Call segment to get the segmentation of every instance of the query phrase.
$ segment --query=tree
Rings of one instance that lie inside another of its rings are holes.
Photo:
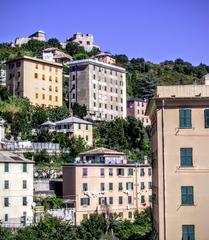
[[[107,221],[103,215],[100,215],[96,213],[92,214],[91,213],[89,218],[84,218],[78,228],[78,237],[79,235],[80,239],[87,240],[94,240],[98,239],[99,240],[103,234],[107,232]]]
[[[48,39],[47,43],[48,47],[53,47],[57,48],[62,49],[62,47],[58,39],[56,38],[52,38]]]
[[[35,106],[33,109],[32,118],[32,127],[36,128],[40,126],[40,125],[48,120],[49,116],[48,111],[45,111],[47,110],[43,107],[39,106]]]
[[[137,97],[144,99],[149,99],[153,97],[156,89],[157,83],[158,80],[151,74],[147,74],[142,77],[142,78],[137,81],[136,90],[137,88]]]
[[[87,115],[87,110],[86,105],[81,105],[77,103],[74,103],[72,109],[73,111],[73,115],[78,117],[82,119]]]
[[[85,51],[84,47],[79,45],[78,43],[70,41],[70,43],[69,41],[66,45],[66,51],[69,55],[73,56],[79,53],[85,53]]]
[[[74,55],[74,60],[79,60],[86,59],[90,56],[87,55],[87,53],[78,53]]]
[[[6,87],[2,86],[0,86],[0,101],[5,101],[9,99],[10,96],[11,98],[11,94],[7,91]]]
[[[43,198],[39,198],[35,200],[36,204],[39,206],[44,206],[44,209],[45,211],[51,209],[59,209],[65,207],[65,204],[63,199],[52,196],[48,196],[50,197]]]
[[[89,57],[94,56],[100,53],[101,51],[100,52],[99,48],[93,47],[91,51],[87,53],[89,54],[88,55]]]
[[[1,102],[0,103],[0,116],[4,119],[5,119],[8,125],[12,136],[16,138],[20,135],[22,139],[27,139],[28,137],[31,133],[31,112],[32,107],[30,102],[29,99],[21,97],[10,97],[7,101]]]
[[[123,64],[127,64],[129,60],[127,56],[124,54],[118,54],[120,55],[115,55],[116,63]]]
[[[3,229],[0,225],[0,240],[15,240],[14,237],[10,231],[4,228]]]

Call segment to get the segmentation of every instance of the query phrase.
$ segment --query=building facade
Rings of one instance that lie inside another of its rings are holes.
[[[70,138],[71,136],[78,137],[82,137],[87,145],[90,146],[94,145],[93,144],[93,125],[91,122],[81,119],[74,117],[69,117],[69,118],[59,121],[55,123],[56,125],[55,129],[57,132],[61,132],[67,134]]]
[[[115,160],[111,161],[110,158],[115,158],[115,154],[120,156],[120,153],[110,152],[106,155],[103,150],[101,154],[101,148],[98,155],[94,155],[95,159],[102,158],[102,162],[104,159],[104,155],[109,159],[103,163],[98,163],[94,162],[93,158],[88,159],[89,162],[82,162],[74,164],[65,164],[63,167],[63,196],[66,200],[74,203],[75,211],[75,223],[78,224],[86,217],[95,212],[104,213],[107,217],[111,214],[115,213],[120,215],[124,219],[128,219],[132,220],[134,216],[134,212],[138,210],[140,211],[149,206],[150,206],[152,197],[151,168],[149,164],[135,164],[123,163],[124,159],[121,163],[114,163]],[[89,156],[90,152],[85,156]],[[85,153],[81,156],[84,157]],[[98,150],[94,150],[94,152]]]
[[[0,218],[1,226],[5,227],[16,228],[25,226],[31,224],[33,220],[33,213],[32,209],[33,203],[33,163],[35,162],[23,158],[10,152],[4,151],[0,151],[0,170],[1,174],[0,183],[1,186],[0,191],[0,207],[1,205]]]
[[[61,64],[51,62],[35,58],[25,56],[23,57],[17,58],[6,63],[7,79],[7,88],[13,96],[20,96],[29,98],[32,104],[45,107],[53,107],[62,106],[62,69],[63,69]]]
[[[102,121],[105,120],[111,120],[116,117],[120,117],[125,118],[126,116],[126,70],[123,68],[91,59],[82,60],[76,61],[70,63],[70,69],[69,98],[70,106],[71,108],[75,102],[79,103],[81,105],[86,105],[88,112],[88,117],[94,120]]]
[[[85,34],[78,32],[74,34],[72,38],[70,38],[66,41],[70,42],[69,41],[75,42],[84,47],[85,51],[90,52],[93,48],[94,47],[100,49],[100,47],[94,44],[94,36],[91,34]]]
[[[150,116],[152,124],[151,128],[152,136],[152,156],[153,175],[152,179],[153,183],[153,239],[160,240],[170,240],[207,239],[208,230],[207,217],[209,209],[206,203],[209,201],[209,190],[205,187],[209,177],[208,156],[209,152],[208,148],[209,130],[209,85],[186,85],[184,86],[161,86],[157,88],[156,96],[149,102],[146,113]]]
[[[0,86],[6,86],[6,70],[3,68],[1,68],[0,71]]]
[[[147,102],[148,101],[137,98],[134,98],[127,100],[127,116],[132,116],[136,118],[138,120],[142,122],[145,127],[150,125],[151,124],[150,121],[149,116],[147,116],[145,115],[147,104]]]

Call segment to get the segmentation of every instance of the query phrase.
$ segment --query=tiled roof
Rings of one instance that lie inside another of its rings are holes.
[[[90,125],[93,123],[83,120],[84,119],[80,119],[76,117],[69,117],[69,118],[59,121],[55,122],[56,125],[59,124],[74,123],[85,124],[89,124]]]
[[[8,162],[9,163],[34,163],[32,160],[29,160],[25,158],[11,152],[7,151],[1,151],[0,149],[0,163]]]

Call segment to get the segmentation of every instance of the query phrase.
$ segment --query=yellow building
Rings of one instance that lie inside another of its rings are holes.
[[[149,102],[146,113],[150,116],[152,125],[152,156],[153,176],[152,180],[153,184],[153,224],[154,226],[153,239],[158,240],[195,240],[208,240],[208,225],[207,220],[209,212],[208,201],[209,203],[209,190],[207,186],[209,179],[209,167],[208,160],[209,150],[208,146],[209,134],[209,85],[187,85],[183,86],[161,86],[157,88],[156,96]]]
[[[73,164],[64,164],[63,169],[63,195],[67,202],[73,203],[75,210],[75,223],[79,224],[84,217],[87,217],[94,212],[103,213],[107,215],[115,213],[119,214],[123,219],[133,219],[133,215],[136,210],[142,210],[150,205],[152,196],[151,169],[150,165],[146,164],[133,164],[127,163],[124,153],[117,152],[106,148],[100,148],[98,149],[94,149],[80,155],[80,162]]]
[[[26,56],[14,59],[6,63],[7,87],[10,93],[14,96],[21,96],[29,98],[29,99],[33,105],[37,105],[45,107],[53,107],[62,106],[62,71],[63,69],[61,64],[56,63]]]

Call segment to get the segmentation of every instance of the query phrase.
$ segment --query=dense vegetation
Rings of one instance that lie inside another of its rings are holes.
[[[18,230],[16,233],[11,233],[11,232],[0,227],[0,240],[29,240],[27,239],[36,240],[40,239],[49,240],[55,239],[60,240],[103,240],[107,239],[112,240],[147,240],[151,239],[151,213],[150,209],[146,209],[140,213],[135,211],[134,217],[134,221],[132,222],[128,220],[123,220],[116,215],[112,215],[106,218],[102,215],[98,215],[97,213],[90,215],[89,219],[84,219],[79,226],[73,226],[66,222],[54,217],[48,216],[44,218],[39,222],[23,229]]]

